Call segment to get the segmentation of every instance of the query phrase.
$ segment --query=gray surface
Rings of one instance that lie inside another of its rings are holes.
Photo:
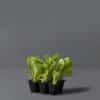
[[[63,94],[58,96],[54,96],[38,94],[35,93],[33,94],[30,93],[27,81],[28,79],[24,72],[24,69],[12,68],[14,69],[0,69],[0,100],[48,100],[66,100],[64,99],[73,100],[99,100],[100,98],[100,82],[99,78],[100,74],[100,70],[98,69],[73,69],[73,77],[71,78],[67,78],[68,81],[65,83],[64,88],[64,89],[68,90]],[[88,90],[86,90],[86,88],[91,88]],[[82,88],[84,89],[85,87],[85,90],[82,90]]]
[[[98,67],[98,69],[100,65],[99,61],[100,55],[100,15],[99,11],[100,7],[100,1],[98,0],[0,0],[0,67],[4,68],[17,67],[23,67],[25,63],[23,58],[27,55],[41,55],[45,53],[55,53],[56,51],[61,52],[63,56],[67,55],[72,57],[77,68],[78,67]]]

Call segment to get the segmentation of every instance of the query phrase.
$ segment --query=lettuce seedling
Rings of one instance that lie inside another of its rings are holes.
[[[39,80],[41,80],[41,82],[47,82],[52,80],[52,76],[51,76],[54,69],[55,69],[57,62],[60,58],[60,54],[58,53],[56,53],[56,54],[52,56],[48,55],[49,54],[44,55],[44,63],[43,61],[44,72],[43,73],[39,75]]]
[[[41,72],[42,74],[43,70],[42,66],[43,62],[39,57],[29,56],[26,58],[26,62],[28,66],[27,68],[27,72],[31,74],[32,81],[34,82],[38,81],[38,77],[40,74]]]
[[[61,58],[60,54],[58,53],[57,53],[52,56],[48,55],[49,54],[44,55],[43,59],[38,58],[40,57],[29,56],[26,58],[26,62],[28,66],[27,71],[27,72],[31,74],[32,81],[33,81],[35,82],[40,80],[42,83],[45,82],[51,81],[53,83],[51,84],[56,84],[60,79],[61,81],[64,75],[68,76],[72,76],[72,59],[69,57]]]
[[[53,85],[57,84],[58,81],[62,80],[63,76],[65,75],[69,77],[70,76],[72,76],[72,68],[71,70],[72,66],[72,59],[69,57],[65,57],[67,58],[62,59],[64,58],[59,59],[59,61],[58,61],[55,69],[53,70],[52,75],[52,84],[55,84]]]

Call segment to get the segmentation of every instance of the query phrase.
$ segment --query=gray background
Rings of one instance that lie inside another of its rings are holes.
[[[64,56],[71,56],[73,59],[76,68],[88,68],[90,67],[93,68],[99,68],[100,62],[99,64],[100,52],[100,13],[99,8],[100,10],[100,4],[99,0],[5,0],[0,0],[0,68],[16,68],[25,67],[25,56],[30,55],[37,55],[41,56],[45,53],[52,53],[59,52]]]
[[[56,100],[66,100],[64,99],[73,100],[100,100],[100,82],[99,78],[100,74],[100,70],[98,70],[100,63],[99,58],[100,60],[100,2],[96,0],[0,0],[0,100],[45,100],[49,99]],[[28,80],[24,71],[25,67],[26,69],[25,57],[29,55],[37,55],[41,56],[46,53],[52,54],[56,52],[60,52],[64,56],[72,56],[74,64],[73,69],[73,77],[68,79],[64,85],[64,90],[65,92],[61,95],[54,96],[37,94],[35,93],[31,94],[29,89]]]

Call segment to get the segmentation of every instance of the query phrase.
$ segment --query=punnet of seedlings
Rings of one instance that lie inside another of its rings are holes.
[[[63,92],[64,83],[67,81],[62,78],[65,77],[71,77],[72,75],[72,67],[73,65],[71,57],[60,57],[62,56],[58,53],[56,53],[53,55],[46,54],[41,58],[37,56],[27,56],[26,59],[27,68],[26,69],[26,73],[30,75],[30,79],[28,80],[29,86],[31,93],[36,92],[44,93],[45,94],[49,94],[53,95],[60,94]]]

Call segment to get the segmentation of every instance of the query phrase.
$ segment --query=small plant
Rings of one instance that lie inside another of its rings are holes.
[[[30,74],[31,78],[29,81],[30,87],[32,92],[39,92],[39,87],[38,80],[39,82],[38,78],[39,74],[40,76],[40,72],[41,74],[43,70],[42,65],[43,61],[38,57],[29,56],[26,58],[26,62],[28,66],[26,70],[27,73]]]
[[[26,58],[26,62],[28,66],[27,68],[27,72],[30,73],[31,77],[31,79],[29,82],[29,84],[31,80],[32,85],[33,84],[36,84],[30,88],[34,88],[34,91],[38,90],[39,91],[43,93],[57,94],[62,92],[62,90],[64,83],[63,76],[65,76],[66,74],[67,77],[72,76],[72,59],[69,57],[62,58],[59,53],[56,53],[52,56],[51,56],[47,54],[43,56],[43,59],[42,59],[39,57],[30,56]],[[37,86],[37,90],[36,88]]]
[[[51,91],[48,91],[52,94],[58,94],[62,92],[62,88],[64,84],[65,79],[64,81],[63,78],[63,76],[67,76],[68,77],[72,76],[72,61],[70,57],[65,57],[67,58],[62,59],[64,58],[59,59],[57,63],[56,62],[56,66],[52,73],[52,81],[49,85],[50,88],[48,89]]]
[[[44,71],[41,75],[40,73],[39,80],[40,78],[41,82],[44,82],[51,81],[51,74],[54,69],[56,66],[57,60],[60,59],[60,56],[57,52],[55,55],[51,56],[47,55],[49,54],[44,55],[43,63],[42,64],[44,65],[42,65],[44,69]]]
[[[43,73],[40,74],[38,79],[40,80],[40,92],[44,93],[48,93],[49,91],[48,83],[52,81],[52,74],[51,74],[54,69],[56,65],[57,60],[61,57],[60,56],[57,52],[56,54],[52,56],[48,55],[49,54],[44,55],[43,60],[43,66],[44,70]]]

